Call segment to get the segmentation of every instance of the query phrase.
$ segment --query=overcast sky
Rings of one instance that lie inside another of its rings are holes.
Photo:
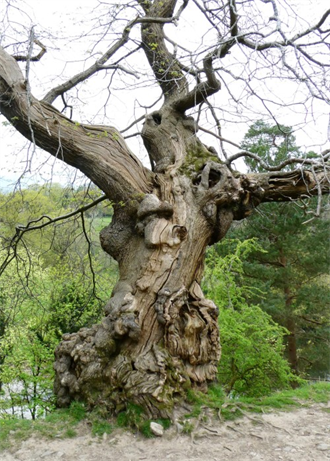
[[[96,53],[105,51],[101,44],[91,51],[87,39],[78,40],[77,36],[83,31],[94,33],[89,30],[90,23],[84,22],[84,18],[95,19],[101,10],[95,9],[99,2],[95,0],[58,0],[53,2],[41,0],[29,0],[25,2],[18,0],[15,4],[19,9],[9,11],[16,31],[10,30],[11,40],[27,40],[30,27],[35,25],[35,32],[38,37],[47,47],[48,51],[39,63],[33,63],[31,67],[31,76],[32,90],[35,96],[42,97],[52,86],[84,68],[84,63],[89,51],[95,59]],[[99,90],[104,83],[101,75],[92,79],[93,87],[88,85],[80,91],[86,103],[74,112],[73,119],[90,123],[106,123],[122,129],[134,120],[134,110],[140,102],[149,104],[157,98],[157,88],[151,87],[143,88],[143,77],[133,91],[121,92],[116,95],[111,94],[111,108],[104,117],[104,90]],[[27,172],[26,177],[30,176],[30,182],[40,182],[48,180],[53,176],[53,181],[67,182],[67,180],[59,161],[56,166],[47,154],[42,154],[38,151],[30,163],[33,149],[22,137],[1,118],[0,129],[1,148],[0,163],[1,170],[0,177],[14,184],[24,171],[31,169],[31,175]],[[328,136],[329,111],[325,105],[316,102],[307,118],[296,108],[294,112],[287,111],[286,115],[282,115],[280,122],[291,126],[298,123],[296,134],[298,144],[307,150],[313,149],[317,152],[325,148]],[[329,6],[329,0],[299,0],[290,2],[293,7],[298,2],[300,15],[309,18],[312,24]],[[179,29],[172,26],[167,28],[169,35],[182,33],[191,37],[191,47],[194,47],[194,30],[201,28],[200,17],[182,16]],[[239,143],[248,128],[248,124],[231,123],[227,121],[224,126],[223,136]],[[147,162],[146,154],[140,139],[128,141],[134,153],[140,157],[142,161]],[[274,91],[279,91],[285,97],[292,89],[281,84],[280,88],[274,87]],[[216,145],[216,141],[211,140],[204,135],[205,142]],[[8,33],[7,29],[1,32],[1,35]],[[43,168],[34,173],[41,164]],[[62,102],[58,101],[59,109]],[[3,186],[4,182],[0,182],[0,187]],[[114,83],[119,89],[119,83]],[[68,40],[69,35],[73,40]]]

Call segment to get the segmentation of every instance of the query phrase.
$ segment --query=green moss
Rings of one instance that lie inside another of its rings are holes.
[[[190,177],[194,177],[197,173],[201,171],[204,165],[209,161],[219,162],[219,159],[207,149],[204,145],[197,141],[194,145],[190,146],[188,150],[184,161],[182,165],[179,170],[180,173]]]
[[[120,412],[117,417],[117,425],[120,427],[134,428],[139,428],[145,420],[145,416],[144,411],[142,407],[133,403],[128,403],[125,411]]]
[[[101,436],[104,434],[109,434],[112,432],[113,428],[113,427],[108,421],[102,420],[97,420],[92,422],[92,434],[95,436]]]

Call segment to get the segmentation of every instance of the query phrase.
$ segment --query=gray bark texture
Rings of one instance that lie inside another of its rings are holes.
[[[24,77],[15,59],[0,48],[0,110],[21,134],[51,154],[80,170],[105,193],[114,206],[114,216],[110,225],[100,233],[102,248],[119,262],[120,279],[114,289],[101,323],[64,336],[55,353],[55,390],[59,407],[69,405],[72,400],[86,401],[90,406],[100,405],[117,413],[129,402],[142,405],[151,417],[168,417],[177,401],[183,398],[187,387],[194,386],[203,389],[216,378],[220,349],[217,306],[205,297],[200,287],[206,247],[224,238],[233,220],[245,219],[260,202],[289,200],[303,195],[329,192],[329,183],[322,170],[243,174],[235,173],[199,140],[195,120],[185,115],[186,111],[220,89],[220,85],[213,72],[211,54],[204,61],[206,80],[190,90],[180,67],[165,47],[162,23],[143,23],[141,40],[149,63],[164,93],[164,104],[161,109],[148,115],[145,120],[142,137],[150,158],[152,171],[144,167],[129,149],[118,131],[110,126],[89,126],[72,122],[47,102],[38,100],[29,93]],[[172,16],[177,1],[169,0],[144,7],[147,17],[167,18]],[[221,52],[227,54],[230,42]],[[154,48],[148,47],[151,40]],[[142,6],[151,2],[140,2]]]

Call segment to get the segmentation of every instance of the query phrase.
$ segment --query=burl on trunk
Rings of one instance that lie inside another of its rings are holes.
[[[55,389],[60,407],[66,405],[73,399],[82,399],[91,405],[102,404],[112,410],[119,411],[128,401],[143,405],[152,416],[169,416],[177,398],[181,397],[188,386],[195,385],[203,387],[215,378],[220,354],[219,330],[217,323],[218,309],[212,301],[204,298],[200,285],[206,246],[221,239],[226,233],[234,217],[234,204],[239,212],[244,191],[229,169],[195,137],[194,121],[173,111],[164,111],[148,116],[143,131],[143,137],[155,172],[149,193],[131,200],[136,203],[136,212],[127,216],[125,207],[115,206],[113,222],[101,232],[101,243],[103,248],[119,262],[120,279],[105,310],[105,317],[100,325],[85,328],[74,334],[66,334],[56,351],[56,380]]]

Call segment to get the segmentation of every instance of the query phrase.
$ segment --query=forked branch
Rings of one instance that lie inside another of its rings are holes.
[[[103,201],[108,199],[104,194],[96,199],[92,202],[77,209],[69,213],[59,216],[52,218],[47,215],[43,215],[36,219],[30,221],[25,225],[17,225],[15,235],[11,239],[8,245],[7,250],[7,255],[0,267],[0,277],[11,262],[13,260],[16,258],[18,246],[22,239],[25,233],[32,231],[44,229],[44,228],[57,223],[61,221],[65,221],[77,215],[81,216],[83,227],[83,231],[87,242],[90,244],[84,225],[84,213],[97,205]]]
[[[17,61],[25,61],[23,62],[30,61],[35,62],[40,61],[40,60],[44,55],[47,51],[46,47],[37,39],[35,38],[33,41],[33,43],[37,44],[41,49],[39,53],[35,56],[21,55],[13,55],[13,58]]]

